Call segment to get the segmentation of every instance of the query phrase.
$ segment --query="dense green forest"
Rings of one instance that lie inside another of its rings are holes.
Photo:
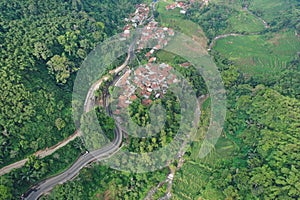
[[[0,6],[0,39],[1,43],[0,66],[0,90],[1,94],[0,108],[1,112],[0,119],[0,140],[1,147],[0,166],[4,166],[40,149],[52,146],[73,133],[75,129],[71,116],[71,103],[72,81],[75,73],[79,68],[82,60],[97,43],[119,31],[123,24],[126,16],[135,9],[130,5],[139,1],[103,1],[99,2],[94,0],[84,1],[26,1],[14,0],[12,1],[1,1]]]
[[[237,82],[233,78],[229,89],[227,87],[229,104],[224,132],[225,137],[219,139],[214,151],[206,159],[198,159],[197,154],[202,142],[195,142],[185,157],[187,162],[176,177],[174,189],[175,199],[202,197],[210,199],[290,199],[298,199],[300,194],[299,185],[299,147],[299,114],[300,104],[299,100],[292,97],[284,96],[277,91],[261,84],[256,86],[251,86],[251,82],[247,82],[241,75]],[[209,116],[204,116],[204,122]],[[204,114],[210,110],[204,110]],[[195,177],[202,177],[201,179]]]
[[[50,0],[42,1],[30,0],[26,1],[14,0],[0,2],[0,90],[1,94],[0,101],[0,146],[1,150],[0,159],[0,166],[2,167],[26,157],[38,150],[54,145],[74,133],[75,129],[71,111],[71,97],[73,80],[85,56],[100,42],[116,33],[121,31],[124,24],[124,18],[135,9],[132,5],[140,1],[102,1],[92,0],[84,1],[76,0],[54,1]],[[14,198],[27,190],[29,186],[35,184],[42,179],[50,175],[57,173],[74,162],[82,150],[81,141],[77,141],[78,144],[64,148],[67,158],[57,162],[59,151],[54,160],[47,158],[40,161],[31,156],[24,169],[16,170],[1,178],[1,194],[0,199],[9,199]],[[77,151],[78,146],[81,150]]]
[[[129,137],[128,146],[129,151],[139,153],[151,152],[156,150],[164,146],[171,141],[174,136],[177,132],[179,127],[180,121],[180,104],[178,100],[175,95],[169,92],[162,99],[158,99],[152,98],[154,100],[153,104],[161,105],[166,111],[166,119],[163,130],[158,130],[158,133],[156,137],[147,137],[141,138]],[[155,123],[151,123],[150,118],[149,110],[151,106],[143,105],[142,102],[143,97],[140,96],[130,105],[129,110],[130,115],[135,123],[140,126],[144,127],[149,124],[151,126],[155,126]],[[151,130],[155,130],[155,127],[152,128],[148,127],[147,129],[151,135]],[[133,132],[132,134],[137,134]]]

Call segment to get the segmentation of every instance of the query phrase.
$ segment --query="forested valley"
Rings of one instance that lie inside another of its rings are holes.
[[[100,42],[116,33],[120,32],[124,24],[124,18],[135,9],[132,5],[140,2],[139,0],[129,1],[105,1],[90,0],[86,1],[76,0],[48,0],[44,1],[30,0],[0,1],[0,94],[0,146],[1,150],[0,163],[1,167],[25,158],[35,152],[52,146],[63,140],[75,132],[75,126],[72,118],[71,103],[72,99],[73,81],[82,61],[91,50]],[[50,174],[55,173],[70,165],[79,155],[83,150],[80,139],[66,148],[66,155],[61,151],[55,156],[62,155],[61,160],[67,163],[54,161],[56,156],[40,162],[33,155],[23,170],[17,170],[11,174],[1,177],[1,191],[0,199],[9,199],[26,191],[30,185]]]
[[[99,2],[95,0],[83,1],[37,1],[33,0],[27,1],[14,0],[0,2],[0,32],[1,50],[0,59],[1,97],[0,134],[1,148],[0,165],[4,166],[40,149],[52,146],[73,133],[75,129],[71,116],[71,103],[72,83],[75,73],[80,67],[81,62],[89,52],[96,44],[120,30],[128,13],[134,9],[131,4],[139,1],[103,1]]]

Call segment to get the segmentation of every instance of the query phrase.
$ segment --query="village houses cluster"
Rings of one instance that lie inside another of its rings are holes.
[[[151,105],[153,97],[156,98],[162,98],[164,94],[166,94],[168,87],[172,84],[178,81],[175,74],[171,73],[172,68],[170,65],[163,63],[159,65],[152,63],[156,61],[156,57],[152,56],[154,52],[161,49],[169,43],[171,37],[175,34],[173,29],[167,27],[161,28],[158,26],[158,22],[153,19],[145,25],[141,30],[141,34],[136,43],[137,47],[136,50],[139,52],[144,49],[150,49],[145,55],[148,60],[148,64],[133,71],[128,69],[117,82],[115,85],[120,88],[120,93],[117,100],[117,107],[113,114],[119,115],[122,109],[128,107],[134,100],[138,98],[136,95],[136,91],[140,91],[138,95],[142,96],[142,105]],[[128,22],[124,27],[123,37],[126,39],[130,36],[130,30],[146,22],[149,15],[149,7],[145,4],[138,4],[135,13],[131,15],[129,19],[124,19]],[[187,8],[187,4],[180,2],[173,4],[168,8],[172,9],[174,5],[183,9]],[[191,63],[183,63],[182,67],[188,67]]]
[[[166,10],[175,10],[173,9],[178,8],[180,9],[180,13],[182,14],[186,14],[187,11],[193,3],[195,3],[196,0],[191,0],[187,3],[182,1],[175,2],[166,6],[166,8],[165,6]],[[204,5],[208,5],[209,1],[210,0],[202,0],[204,4]]]
[[[142,30],[141,37],[139,41],[137,41],[137,45],[138,45],[137,49],[138,53],[142,49],[151,47],[151,49],[146,55],[147,58],[150,58],[149,62],[155,61],[155,58],[150,59],[151,55],[156,51],[154,50],[159,50],[161,49],[168,44],[168,40],[169,41],[171,36],[174,36],[174,30],[170,28],[165,27],[163,28],[158,28],[158,22],[152,21],[151,20]]]
[[[141,33],[141,37],[137,42],[137,52],[145,48],[149,48],[150,44],[152,46],[150,51],[146,54],[146,56],[149,60],[149,62],[152,62],[156,60],[156,58],[150,56],[155,52],[153,51],[161,49],[168,44],[169,38],[170,36],[174,36],[174,30],[170,28],[167,27],[161,28],[158,27],[158,23],[154,20],[152,20],[146,25],[142,28]],[[145,22],[149,15],[149,7],[145,4],[137,4],[135,13],[131,15],[129,19],[127,18],[126,17],[125,21],[130,22],[124,26],[121,40],[125,40],[130,37],[130,35],[131,29],[135,28],[139,25],[143,24]],[[155,45],[154,43],[155,40]]]
[[[137,3],[135,12],[128,17],[130,18],[125,18],[125,21],[128,23],[124,26],[122,36],[123,41],[124,40],[129,37],[130,37],[130,33],[132,28],[136,28],[137,26],[142,24],[147,20],[149,15],[150,9],[147,5],[148,4],[138,4]]]
[[[137,68],[133,73],[133,77],[129,75],[133,72],[129,69],[119,80],[116,84],[116,86],[121,88],[121,93],[118,98],[117,108],[113,114],[120,114],[120,109],[127,108],[129,104],[137,98],[136,93],[138,87],[139,95],[143,97],[142,104],[145,105],[149,105],[152,103],[151,96],[157,99],[163,97],[170,85],[179,82],[175,74],[171,73],[172,68],[170,65],[163,63],[159,65],[150,63],[142,67]]]
[[[146,4],[138,4],[137,3],[135,12],[128,17],[130,18],[125,18],[125,21],[128,23],[124,26],[122,36],[124,36],[120,39],[126,40],[130,35],[131,29],[136,28],[140,25],[141,25],[145,22],[146,22],[149,16],[150,10],[149,6]],[[196,0],[191,0],[187,3],[182,1],[175,2],[166,6],[166,10],[172,10],[176,8],[180,8],[180,13],[185,14],[189,8]],[[151,28],[155,28],[157,23],[153,19],[148,25],[147,30],[154,30]],[[202,0],[205,5],[208,5],[209,0]]]
[[[188,4],[184,2],[177,2],[170,4],[166,6],[166,10],[172,10],[176,8],[180,8],[181,9],[180,12],[182,14],[186,14],[187,9],[189,8],[189,4]]]

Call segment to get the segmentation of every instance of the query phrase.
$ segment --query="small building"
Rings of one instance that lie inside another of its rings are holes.
[[[168,198],[172,198],[170,197],[172,196],[170,192],[168,192],[167,195]]]
[[[132,95],[130,98],[131,101],[133,101],[137,99],[137,96],[136,95]]]
[[[173,180],[174,176],[173,174],[169,174],[168,177],[169,180]]]
[[[158,44],[154,47],[152,48],[155,50],[157,50],[161,49],[161,45],[159,44]]]
[[[149,36],[149,33],[147,32],[142,32],[142,35],[145,36]]]
[[[182,14],[186,14],[186,10],[180,10],[181,15]]]
[[[151,93],[153,90],[152,88],[147,88],[147,91]]]
[[[113,114],[118,115],[122,114],[121,113],[119,109],[116,109],[113,113]]]
[[[156,83],[152,83],[151,88],[156,91],[157,90],[161,89],[160,88],[160,86]]]
[[[169,29],[168,32],[168,33],[170,36],[174,36],[174,30],[173,29]]]
[[[142,104],[147,106],[150,105],[151,105],[152,101],[151,99],[143,99],[142,102]]]
[[[187,67],[191,66],[191,63],[190,62],[186,62],[179,65],[182,67]]]
[[[185,4],[184,2],[178,2],[177,5],[177,7],[182,8],[186,5]]]
[[[151,57],[149,60],[150,64],[152,62],[154,62],[158,59],[155,57]]]

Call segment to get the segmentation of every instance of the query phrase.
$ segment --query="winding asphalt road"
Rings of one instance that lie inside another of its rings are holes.
[[[21,199],[30,200],[37,200],[41,196],[46,193],[51,191],[56,185],[65,183],[66,181],[70,180],[76,176],[83,167],[94,161],[98,160],[102,160],[111,156],[119,150],[122,143],[122,130],[120,126],[116,122],[116,127],[114,131],[115,137],[113,141],[102,148],[85,154],[79,157],[77,161],[68,169],[64,172],[54,177],[48,179],[38,184],[30,189],[27,193],[22,195]],[[94,108],[95,104],[94,92],[99,88],[102,82],[108,80],[109,76],[108,75],[103,77],[91,86],[87,94],[84,104],[84,112],[86,113],[90,111]],[[136,36],[131,43],[128,49],[128,55],[126,59],[122,65],[115,69],[110,71],[109,74],[116,76],[120,72],[127,66],[129,62],[134,56],[134,48],[137,40]],[[104,102],[105,104],[106,112],[111,116],[112,113],[108,105],[108,94],[106,94]],[[154,18],[153,11],[151,17],[147,20],[151,20]],[[155,2],[151,7],[154,12],[155,6]],[[114,81],[110,84],[115,84],[116,82]]]
[[[97,160],[101,160],[109,157],[119,150],[122,143],[122,133],[121,129],[118,124],[116,124],[115,133],[115,137],[113,141],[102,148],[85,154],[78,158],[78,160],[68,169],[64,172],[54,177],[48,179],[40,183],[29,190],[26,194],[22,195],[21,199],[31,200],[35,200],[44,194],[52,190],[56,185],[65,183],[66,181],[70,180],[76,176],[82,168],[92,162]],[[92,110],[95,105],[94,96],[94,92],[98,89],[102,82],[109,78],[105,76],[99,80],[91,86],[87,94],[84,105],[84,112],[86,113]],[[110,74],[116,75],[124,69],[127,65],[130,60],[134,55],[134,47],[136,40],[135,38],[128,49],[128,55],[124,63],[116,69],[111,71]],[[108,108],[108,104],[106,103],[106,110],[110,116],[111,112]]]
[[[52,178],[48,179],[43,182],[42,182],[30,190],[27,195],[24,199],[31,200],[36,200],[42,195],[52,190],[54,186],[58,184],[62,184],[67,181],[75,177],[83,167],[92,162],[96,160],[104,159],[107,158],[112,155],[118,150],[121,145],[122,141],[122,135],[119,131],[118,133],[119,128],[116,128],[115,133],[116,136],[113,142],[109,144],[103,148],[89,153],[87,153],[80,157],[79,158],[70,168],[61,174]]]

